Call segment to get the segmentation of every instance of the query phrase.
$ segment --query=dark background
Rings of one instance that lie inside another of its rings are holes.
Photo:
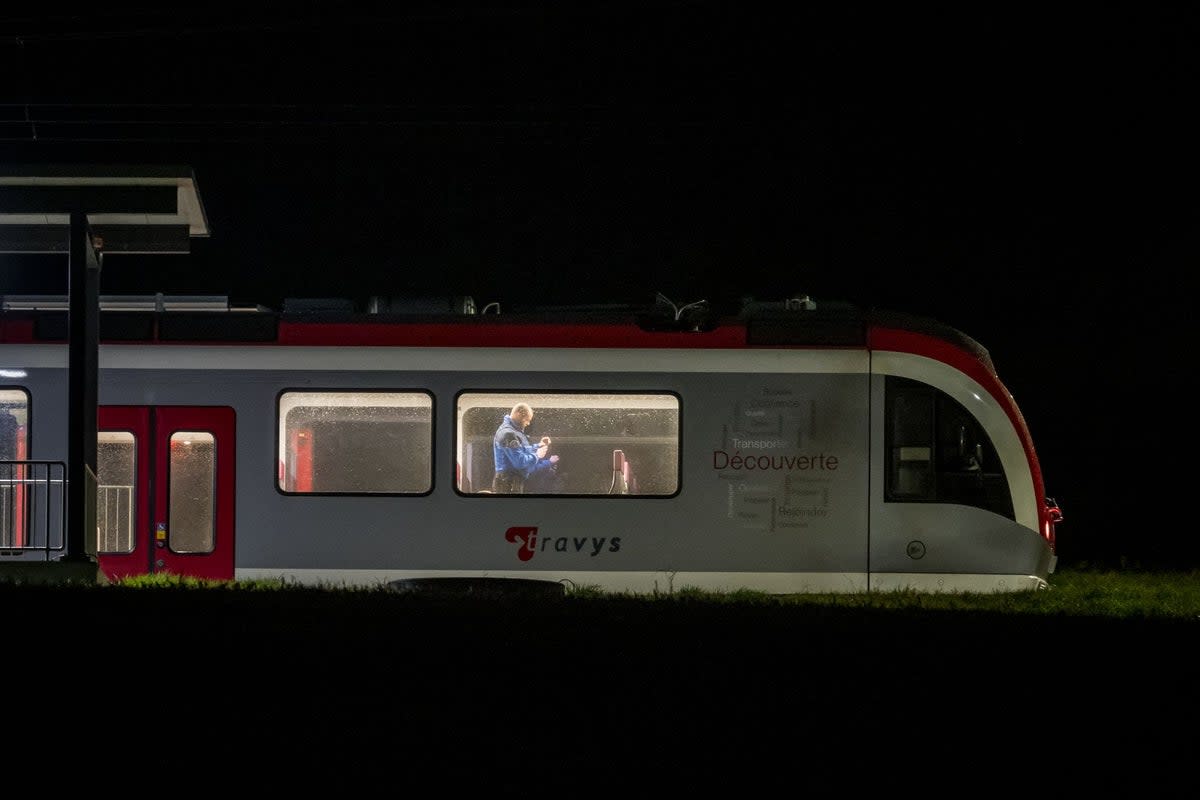
[[[1059,531],[1060,563],[1195,568],[1200,556],[1188,506],[1195,424],[1190,389],[1192,303],[1185,287],[1200,245],[1196,183],[1194,21],[1181,13],[1092,9],[1078,15],[970,10],[787,10],[711,2],[550,4],[410,3],[387,13],[319,2],[269,12],[208,5],[188,13],[123,2],[80,13],[10,10],[0,14],[0,159],[19,162],[163,163],[193,166],[213,232],[185,257],[110,256],[104,264],[101,293],[211,293],[278,309],[286,296],[469,295],[482,304],[652,302],[657,291],[681,303],[703,299],[735,310],[741,298],[776,299],[797,294],[927,315],[956,327],[985,345],[1033,431],[1048,489],[1066,513]],[[1,256],[0,294],[66,292],[64,260]]]

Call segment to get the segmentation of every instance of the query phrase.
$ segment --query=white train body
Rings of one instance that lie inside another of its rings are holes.
[[[955,331],[897,316],[797,310],[786,305],[696,329],[640,324],[632,315],[349,315],[263,312],[152,312],[142,338],[113,339],[114,312],[102,313],[99,359],[98,558],[110,577],[157,571],[236,579],[284,577],[314,584],[364,586],[420,578],[527,578],[639,593],[696,589],[780,592],[1007,591],[1042,588],[1054,567],[1055,504],[1047,499],[1029,430],[983,349]],[[69,353],[46,311],[8,311],[0,351],[0,400],[13,418],[7,463],[66,460]],[[530,437],[550,436],[559,462],[522,494],[492,494],[493,431],[517,401],[536,409]],[[38,504],[31,488],[10,499],[0,559],[36,558],[61,546],[49,494]]]

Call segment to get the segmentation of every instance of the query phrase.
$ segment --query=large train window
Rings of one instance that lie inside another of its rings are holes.
[[[680,468],[680,400],[674,393],[536,393],[462,392],[457,399],[456,451],[458,492],[473,495],[670,496],[678,493]],[[551,442],[540,455],[537,449],[545,436]],[[527,427],[520,425],[526,412],[533,414]]]
[[[278,488],[285,493],[306,494],[426,494],[432,490],[433,434],[433,399],[429,393],[417,391],[284,391],[278,398]]]
[[[886,418],[885,429],[887,460],[885,499],[892,502],[942,502],[964,504],[986,509],[1013,519],[1014,513],[1008,483],[993,444],[976,419],[959,403],[941,391],[914,380],[889,376],[886,385]]]
[[[24,547],[29,544],[26,527],[27,502],[30,496],[27,483],[31,475],[29,466],[19,463],[29,458],[28,422],[29,418],[29,393],[23,388],[0,388],[0,548]]]

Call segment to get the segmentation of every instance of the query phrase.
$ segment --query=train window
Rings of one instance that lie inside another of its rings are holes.
[[[536,393],[462,392],[457,399],[456,453],[457,457],[457,490],[464,494],[480,495],[501,494],[594,496],[673,496],[679,490],[680,401],[674,393]],[[532,412],[533,420],[524,429],[510,418],[518,404],[525,404]],[[540,460],[536,449],[545,436],[551,441]],[[531,447],[525,449],[522,434]]]
[[[209,553],[214,549],[216,460],[215,439],[211,433],[195,431],[179,431],[170,436],[168,545],[174,553]]]
[[[133,433],[124,431],[100,431],[98,435],[97,466],[98,489],[97,496],[97,523],[98,533],[97,552],[102,553],[128,553],[134,549],[135,465],[136,440]]]
[[[892,502],[944,502],[977,506],[1013,519],[1014,513],[1006,477],[994,447],[981,425],[967,409],[948,395],[930,386],[913,380],[889,376],[886,385],[886,431],[887,462],[885,499]]]
[[[29,393],[21,388],[0,388],[0,547],[21,547],[28,544],[26,535],[29,468],[20,463],[29,458],[28,424],[29,416]]]
[[[404,391],[288,391],[279,395],[278,427],[279,445],[277,485],[282,492],[301,494],[426,494],[432,490],[433,430],[433,398],[428,392]]]

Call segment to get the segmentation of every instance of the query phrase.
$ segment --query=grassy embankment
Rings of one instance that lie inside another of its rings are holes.
[[[1161,572],[1122,571],[1081,567],[1062,570],[1051,576],[1047,591],[994,594],[893,592],[842,594],[771,595],[757,592],[715,593],[683,588],[675,592],[642,595],[605,593],[588,587],[567,589],[563,599],[569,602],[614,603],[685,603],[795,606],[817,608],[892,610],[966,610],[992,613],[1133,619],[1200,619],[1200,571]],[[283,592],[313,594],[399,597],[397,593],[386,587],[355,589],[325,586],[310,587],[281,581],[206,581],[168,576],[142,576],[97,589],[163,589],[229,591],[245,593]]]

